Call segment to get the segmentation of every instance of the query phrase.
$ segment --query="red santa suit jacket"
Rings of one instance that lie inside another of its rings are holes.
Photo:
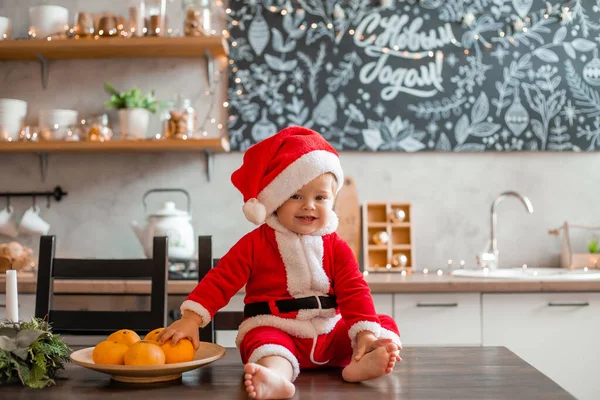
[[[381,328],[368,287],[359,269],[355,257],[347,243],[335,233],[338,223],[337,216],[331,211],[332,216],[326,226],[311,235],[299,235],[288,230],[273,215],[262,225],[241,238],[195,288],[181,306],[181,310],[190,310],[202,317],[203,326],[208,324],[217,311],[229,303],[230,298],[246,285],[245,304],[331,294],[337,297],[338,309],[310,309],[278,315],[260,315],[245,319],[240,326],[236,342],[239,347],[244,335],[252,329],[261,326],[275,327],[293,336],[301,338],[314,338],[318,335],[329,333],[341,317],[349,328],[349,335],[354,346],[357,333],[366,330],[371,331],[378,337],[392,337],[400,346],[400,340],[397,334]]]

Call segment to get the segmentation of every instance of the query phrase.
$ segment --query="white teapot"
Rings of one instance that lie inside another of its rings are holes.
[[[188,192],[182,189],[152,189],[145,193],[142,200],[144,205],[144,212],[146,215],[146,204],[145,200],[147,195],[153,192],[170,192],[177,191],[185,193],[187,197],[187,212],[177,209],[174,202],[170,201],[164,202],[163,207],[153,214],[147,216],[145,226],[141,227],[136,221],[132,221],[132,227],[144,249],[146,257],[151,258],[153,250],[153,238],[156,236],[168,236],[168,257],[171,259],[190,259],[194,257],[195,245],[194,247],[195,239],[193,229],[191,222],[190,203],[190,197]]]

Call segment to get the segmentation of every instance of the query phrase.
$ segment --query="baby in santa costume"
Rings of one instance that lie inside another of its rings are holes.
[[[326,366],[343,367],[342,376],[346,381],[355,382],[376,378],[391,372],[396,362],[401,360],[398,353],[401,347],[398,329],[392,317],[377,314],[369,290],[350,247],[335,233],[339,221],[333,210],[334,199],[345,181],[337,152],[317,132],[301,127],[289,127],[249,148],[244,155],[243,165],[232,174],[232,182],[244,196],[243,211],[248,220],[260,226],[240,239],[195,288],[181,306],[183,317],[164,330],[159,339],[162,343],[170,338],[175,342],[187,336],[198,347],[198,328],[208,324],[217,311],[229,303],[230,298],[246,285],[244,317],[236,341],[244,363],[246,390],[251,398],[289,398],[295,393],[293,382],[301,370]]]

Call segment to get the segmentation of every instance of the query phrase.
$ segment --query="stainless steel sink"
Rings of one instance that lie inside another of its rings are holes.
[[[501,279],[526,280],[592,280],[600,280],[600,271],[595,270],[581,269],[571,270],[564,268],[503,268],[492,270],[484,268],[482,269],[475,269],[471,270],[467,269],[456,270],[451,273],[452,276],[459,277]]]

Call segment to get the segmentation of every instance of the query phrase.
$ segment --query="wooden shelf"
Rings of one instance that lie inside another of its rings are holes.
[[[104,142],[91,141],[71,142],[64,141],[16,142],[0,142],[0,153],[31,153],[39,156],[42,182],[45,181],[49,153],[83,153],[87,154],[94,153],[144,153],[179,152],[204,152],[206,156],[206,170],[208,181],[211,180],[213,168],[213,153],[218,152],[227,152],[231,149],[228,138],[215,138],[180,140],[112,140]]]
[[[228,152],[230,148],[228,138],[208,138],[206,139],[176,140],[112,140],[103,142],[91,141],[70,142],[66,141],[14,142],[0,142],[0,153],[23,153],[27,152],[36,153],[90,153],[94,152],[103,153],[136,152],[196,152],[200,151],[223,152]]]
[[[392,223],[384,222],[368,222],[368,226],[370,227],[377,228],[386,228],[389,226],[393,228],[407,228],[411,226],[412,225],[408,222]]]
[[[42,57],[48,60],[69,59],[127,58],[161,58],[174,57],[178,58],[203,57],[209,54],[215,57],[228,56],[228,47],[226,39],[222,37],[143,37],[141,38],[122,38],[74,39],[36,40],[31,39],[23,40],[10,40],[0,41],[0,60],[37,60]]]

